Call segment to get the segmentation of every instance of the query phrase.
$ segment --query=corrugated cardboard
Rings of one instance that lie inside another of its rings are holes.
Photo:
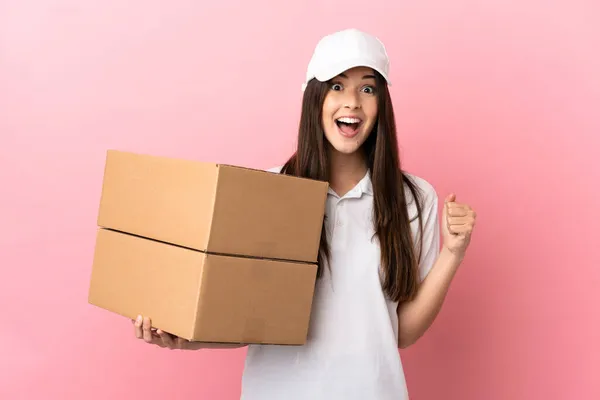
[[[316,264],[328,187],[327,183],[233,166],[130,153],[112,150],[107,155],[98,219],[98,230],[88,302],[132,319],[139,315],[150,316],[154,327],[192,341],[231,343],[253,343],[299,345],[306,341],[317,269]]]
[[[234,166],[146,155],[110,150],[107,155],[104,179],[98,219],[99,226],[212,253],[311,262],[317,261],[328,183]]]
[[[309,263],[279,261],[208,254],[198,251],[101,228],[98,230],[89,295],[89,303],[133,319],[139,314],[151,317],[153,326],[188,340],[210,342],[249,343],[298,345],[305,343],[309,321],[316,274],[316,265]]]

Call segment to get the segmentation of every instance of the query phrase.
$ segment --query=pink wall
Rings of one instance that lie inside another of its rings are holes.
[[[23,0],[0,2],[0,181],[3,189],[0,198],[0,263],[3,272],[0,282],[0,398],[9,399],[235,399],[239,393],[244,351],[177,353],[150,347],[135,339],[130,322],[86,304],[105,151],[110,148],[263,167],[280,164],[293,147],[305,67],[316,40],[325,33],[352,25],[370,31],[384,39],[392,58],[395,101],[405,166],[432,182],[441,194],[454,191],[478,210],[479,222],[470,255],[456,279],[439,320],[418,344],[402,353],[413,399],[507,400],[600,399],[600,321],[598,316],[600,265],[597,228],[600,217],[600,171],[595,161],[600,127],[600,4],[596,1],[368,1],[220,1]]]

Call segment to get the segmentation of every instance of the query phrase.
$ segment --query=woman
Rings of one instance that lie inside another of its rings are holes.
[[[319,269],[308,340],[304,346],[249,345],[242,385],[242,400],[300,399],[321,400],[400,400],[408,397],[399,350],[414,343],[431,325],[441,307],[450,284],[465,255],[475,222],[475,213],[468,205],[457,203],[453,194],[444,200],[441,247],[436,191],[426,180],[402,171],[400,165],[394,115],[388,88],[388,59],[385,48],[377,38],[355,29],[349,29],[326,36],[318,44],[309,65],[305,83],[297,151],[283,166],[271,171],[328,181],[330,185],[319,260]],[[240,345],[211,345],[191,343],[159,331],[153,332],[150,319],[139,317],[135,324],[136,337],[164,347],[186,349],[238,347]]]

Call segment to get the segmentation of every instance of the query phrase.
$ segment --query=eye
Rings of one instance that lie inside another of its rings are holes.
[[[368,94],[374,94],[375,92],[375,88],[372,86],[366,86],[364,87],[363,88],[363,92],[367,93]]]
[[[342,90],[342,85],[338,83],[334,83],[331,85],[331,89],[337,91]]]

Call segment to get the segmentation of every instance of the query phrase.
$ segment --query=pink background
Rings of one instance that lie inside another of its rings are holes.
[[[392,58],[393,99],[395,103],[405,167],[433,183],[441,196],[452,190],[478,210],[479,221],[471,252],[453,285],[439,319],[422,340],[402,353],[412,399],[502,400],[507,399],[600,399],[600,325],[599,314],[600,254],[598,243],[600,169],[596,162],[600,124],[600,4],[596,1],[326,1],[268,1],[116,0],[80,1],[4,0],[0,2],[0,170],[0,264],[3,273],[0,282],[0,399],[237,399],[245,351],[170,352],[136,341],[129,321],[86,304],[105,151],[109,148],[267,168],[281,163],[293,149],[301,97],[300,88],[312,49],[320,35],[353,25],[382,37]]]

